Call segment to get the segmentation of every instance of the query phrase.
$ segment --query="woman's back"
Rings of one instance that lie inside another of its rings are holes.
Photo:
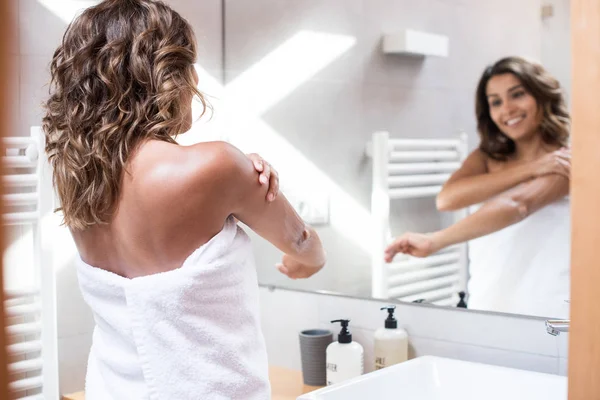
[[[233,210],[233,203],[227,196],[229,182],[217,179],[220,175],[220,161],[216,159],[224,143],[204,143],[195,145],[193,149],[158,141],[149,141],[140,146],[128,163],[121,185],[121,195],[115,207],[116,211],[108,223],[95,225],[83,231],[73,229],[73,234],[82,259],[92,265],[129,278],[177,269],[189,255],[221,230],[226,220]]]
[[[194,65],[197,59],[195,36],[188,22],[164,3],[156,0],[105,0],[81,13],[69,26],[51,62],[52,85],[44,119],[46,148],[66,225],[72,231],[79,253],[78,271],[82,293],[94,313],[96,324],[89,361],[86,399],[269,399],[265,350],[258,317],[258,287],[248,238],[237,225],[238,219],[285,253],[279,271],[293,278],[309,277],[324,267],[325,255],[317,233],[303,222],[282,194],[269,203],[266,199],[267,188],[259,183],[252,161],[233,146],[222,142],[204,143],[186,147],[178,146],[173,137],[192,127],[192,101],[197,98],[206,109]]]
[[[268,399],[270,395],[265,346],[260,327],[258,308],[258,288],[255,269],[249,240],[233,218],[229,218],[220,232],[190,255],[179,269],[128,279],[79,261],[77,266],[80,285],[84,298],[93,311],[96,323],[86,379],[86,398],[102,400],[115,399]]]
[[[302,242],[302,230],[290,236],[290,228],[298,218],[282,195],[269,205],[265,200],[266,189],[257,183],[254,171],[245,157],[230,145],[220,142],[205,143],[187,147],[158,142],[147,142],[130,158],[121,187],[122,191],[114,216],[108,223],[73,232],[81,257],[77,267],[82,294],[93,311],[97,325],[89,360],[87,383],[91,398],[106,399],[135,398],[266,399],[270,396],[265,349],[258,313],[258,283],[249,239],[237,224],[237,217],[292,254],[304,251],[293,247]],[[312,273],[322,267],[317,263]]]
[[[83,231],[72,231],[82,258],[77,264],[80,288],[95,317],[96,325],[88,366],[86,384],[90,399],[152,398],[219,399],[267,399],[269,394],[266,354],[258,313],[258,286],[252,252],[248,238],[227,210],[227,181],[213,182],[220,165],[215,158],[224,143],[206,143],[187,148],[163,142],[151,141],[141,145],[128,163],[114,217],[106,225],[95,225]],[[198,165],[199,158],[204,158],[203,167]],[[188,163],[187,157],[196,158]]]

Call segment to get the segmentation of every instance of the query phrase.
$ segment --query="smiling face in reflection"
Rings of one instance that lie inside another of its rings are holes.
[[[486,89],[486,94],[491,118],[501,132],[516,142],[527,140],[538,134],[542,118],[542,113],[535,98],[527,91],[520,80],[514,74],[508,73],[492,76],[488,82]]]

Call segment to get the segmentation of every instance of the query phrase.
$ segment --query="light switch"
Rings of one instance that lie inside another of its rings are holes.
[[[325,225],[329,224],[329,195],[325,193],[299,193],[286,193],[286,196],[300,217],[307,223],[314,226]]]

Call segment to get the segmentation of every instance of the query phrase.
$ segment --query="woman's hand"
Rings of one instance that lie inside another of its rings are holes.
[[[267,197],[266,198],[268,202],[272,202],[277,196],[279,191],[279,178],[278,173],[272,166],[256,153],[247,154],[247,156],[253,163],[255,169],[259,174],[259,180],[260,184],[268,185]]]
[[[534,173],[536,177],[551,174],[558,174],[570,179],[571,161],[571,150],[568,148],[562,148],[553,152],[549,153],[534,161],[533,160],[534,168]]]
[[[440,250],[432,234],[423,234],[408,232],[397,238],[386,248],[384,258],[389,264],[397,253],[402,253],[417,257],[426,257]]]
[[[322,269],[324,265],[318,266],[311,266],[303,264],[297,261],[286,254],[285,253],[282,259],[282,263],[276,265],[277,269],[283,274],[287,276],[292,279],[301,279],[310,277]]]

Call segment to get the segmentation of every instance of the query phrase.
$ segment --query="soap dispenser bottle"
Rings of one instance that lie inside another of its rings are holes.
[[[338,341],[329,344],[326,350],[326,375],[327,385],[331,385],[362,375],[364,371],[364,351],[362,346],[358,343],[352,341],[352,335],[348,329],[349,320],[345,319],[331,321],[332,324],[340,321],[342,328],[338,336]]]
[[[394,316],[395,306],[391,305],[392,306],[382,307],[381,310],[387,309],[388,315],[383,327],[376,330],[374,337],[375,342],[374,345],[375,367],[376,370],[408,360],[408,335],[405,330],[397,327],[397,321]]]

